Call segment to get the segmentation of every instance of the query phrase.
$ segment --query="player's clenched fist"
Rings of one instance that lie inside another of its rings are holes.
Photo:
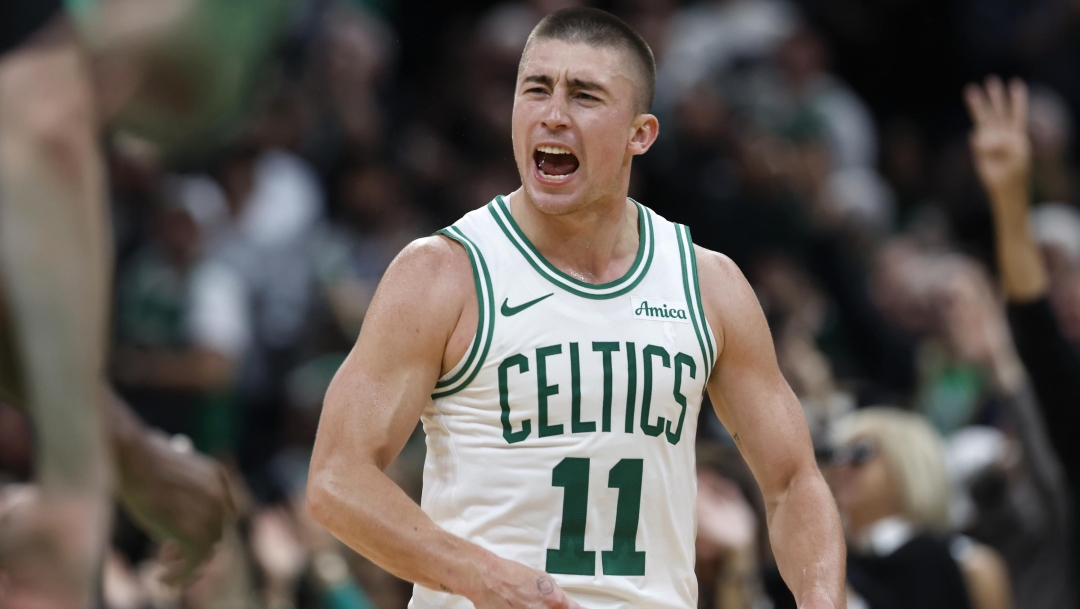
[[[1031,163],[1031,152],[1027,126],[1028,102],[1027,87],[1018,79],[1011,80],[1007,89],[999,77],[993,76],[986,80],[984,88],[972,83],[965,88],[964,97],[974,125],[970,140],[970,144],[976,170],[991,199],[996,200],[1020,190],[1026,191]]]
[[[472,599],[477,609],[582,609],[579,604],[569,598],[547,573],[533,569],[512,561],[502,561],[484,577],[484,588],[476,599]]]

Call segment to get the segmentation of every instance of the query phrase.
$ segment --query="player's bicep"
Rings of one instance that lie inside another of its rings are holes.
[[[383,469],[396,456],[412,432],[440,375],[444,349],[460,317],[467,295],[460,287],[471,285],[468,259],[440,236],[416,241],[402,252],[387,271],[373,298],[356,344],[335,376],[326,394],[313,461],[373,462]],[[460,281],[463,274],[469,282]]]
[[[787,482],[802,466],[813,462],[813,452],[801,406],[779,369],[767,321],[752,289],[737,267],[726,257],[698,249],[699,265],[702,269],[702,293],[710,323],[722,331],[722,347],[708,385],[709,395],[719,418],[732,435],[766,496],[786,488]]]

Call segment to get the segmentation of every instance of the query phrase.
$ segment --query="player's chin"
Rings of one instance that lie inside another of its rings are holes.
[[[534,207],[545,214],[560,215],[576,211],[582,207],[582,202],[584,198],[578,188],[551,188],[541,184],[532,183],[527,189],[529,197]]]

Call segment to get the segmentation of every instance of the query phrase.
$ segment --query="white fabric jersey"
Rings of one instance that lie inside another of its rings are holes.
[[[564,274],[542,257],[513,220],[506,197],[499,197],[440,232],[464,245],[471,259],[479,302],[478,328],[472,345],[460,363],[437,383],[433,401],[421,417],[428,440],[421,508],[441,527],[498,555],[550,573],[558,584],[586,609],[623,607],[688,609],[698,606],[694,568],[696,525],[695,437],[700,404],[717,348],[703,314],[689,229],[665,220],[638,203],[639,252],[625,276],[607,284],[587,284]],[[466,598],[416,586],[410,608],[473,608]]]

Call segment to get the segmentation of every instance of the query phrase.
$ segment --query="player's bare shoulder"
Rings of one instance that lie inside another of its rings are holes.
[[[444,362],[449,362],[449,368],[464,354],[476,331],[477,319],[477,303],[473,271],[469,257],[463,246],[451,239],[439,234],[414,240],[400,252],[388,268],[381,281],[368,316],[391,316],[393,325],[399,329],[410,328],[415,331],[441,335],[445,341]]]
[[[695,254],[697,261],[699,285],[706,316],[713,329],[719,352],[723,351],[725,331],[732,324],[737,324],[749,314],[748,307],[760,309],[758,302],[752,288],[737,264],[726,255],[695,245]]]
[[[440,235],[433,235],[412,241],[397,255],[385,273],[382,283],[402,283],[411,284],[418,283],[422,285],[411,285],[412,289],[460,291],[463,297],[472,292],[472,272],[468,255],[462,246],[451,239]]]

